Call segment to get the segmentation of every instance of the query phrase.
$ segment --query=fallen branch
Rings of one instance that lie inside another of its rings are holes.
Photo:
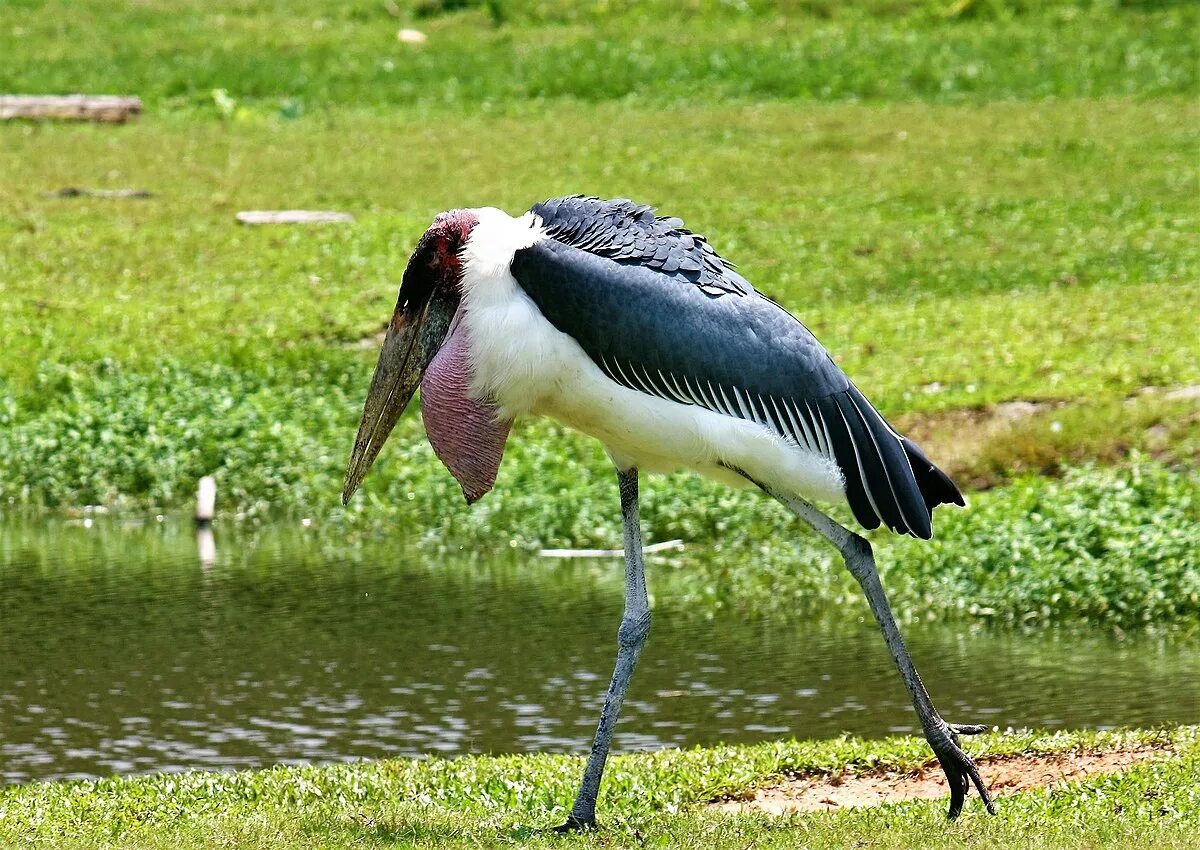
[[[141,98],[129,96],[72,94],[68,95],[0,95],[0,120],[23,119],[92,121],[106,123],[122,123],[143,110]]]
[[[151,193],[145,190],[123,189],[108,190],[104,189],[91,189],[79,187],[65,187],[54,192],[46,193],[45,197],[57,198],[94,197],[116,199],[143,199],[152,197]]]
[[[540,556],[555,558],[584,558],[607,557],[624,557],[624,549],[611,550],[599,549],[545,549],[538,552]],[[651,554],[662,551],[671,550],[680,550],[684,548],[683,540],[676,539],[643,547],[644,554]]]
[[[237,212],[236,217],[237,221],[249,225],[280,224],[296,224],[350,222],[354,220],[350,214],[335,211],[297,210],[254,210]]]

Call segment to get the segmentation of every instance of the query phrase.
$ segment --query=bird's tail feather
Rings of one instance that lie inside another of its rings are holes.
[[[916,482],[921,491],[926,504],[930,510],[940,504],[953,504],[965,507],[966,502],[962,494],[951,478],[942,470],[932,463],[918,446],[906,437],[901,436],[900,440],[914,472]]]
[[[817,413],[830,439],[837,463],[843,474],[847,499],[857,521],[866,529],[874,529],[882,523],[893,531],[928,540],[932,535],[932,508],[941,503],[964,504],[961,494],[946,474],[932,464],[915,444],[898,434],[852,384],[847,390],[815,401]]]

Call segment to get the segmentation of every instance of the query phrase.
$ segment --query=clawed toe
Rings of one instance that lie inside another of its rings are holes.
[[[941,734],[926,734],[947,777],[951,793],[951,799],[948,816],[952,820],[957,818],[961,812],[972,783],[977,790],[988,812],[995,815],[996,809],[985,784],[974,761],[959,746],[958,735],[975,735],[986,731],[990,728],[985,725],[943,724],[945,731]]]
[[[570,815],[566,821],[562,824],[547,831],[556,834],[567,834],[582,831],[588,831],[598,829],[598,825],[594,818],[590,819],[583,819]]]

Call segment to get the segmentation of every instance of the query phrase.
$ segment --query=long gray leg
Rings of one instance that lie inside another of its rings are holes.
[[[650,629],[651,617],[645,579],[638,501],[638,473],[637,468],[618,472],[623,519],[626,568],[624,613],[618,632],[618,653],[615,667],[581,785],[567,822],[555,829],[560,832],[594,828],[596,801],[617,718],[631,678]]]
[[[763,487],[770,494],[834,545],[842,555],[849,570],[860,584],[911,697],[925,735],[948,777],[951,793],[949,816],[952,820],[959,815],[972,781],[977,789],[989,813],[995,813],[994,804],[974,762],[959,746],[958,735],[977,734],[987,730],[988,726],[947,724],[939,715],[913,663],[891,611],[875,565],[870,544],[865,539],[843,527],[803,499],[785,495]]]

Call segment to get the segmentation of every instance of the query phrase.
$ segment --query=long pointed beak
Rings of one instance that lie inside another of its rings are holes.
[[[341,498],[346,505],[360,485],[415,392],[422,378],[426,361],[418,338],[426,315],[424,311],[413,321],[398,310],[387,331],[366,399],[362,416],[349,462]]]

